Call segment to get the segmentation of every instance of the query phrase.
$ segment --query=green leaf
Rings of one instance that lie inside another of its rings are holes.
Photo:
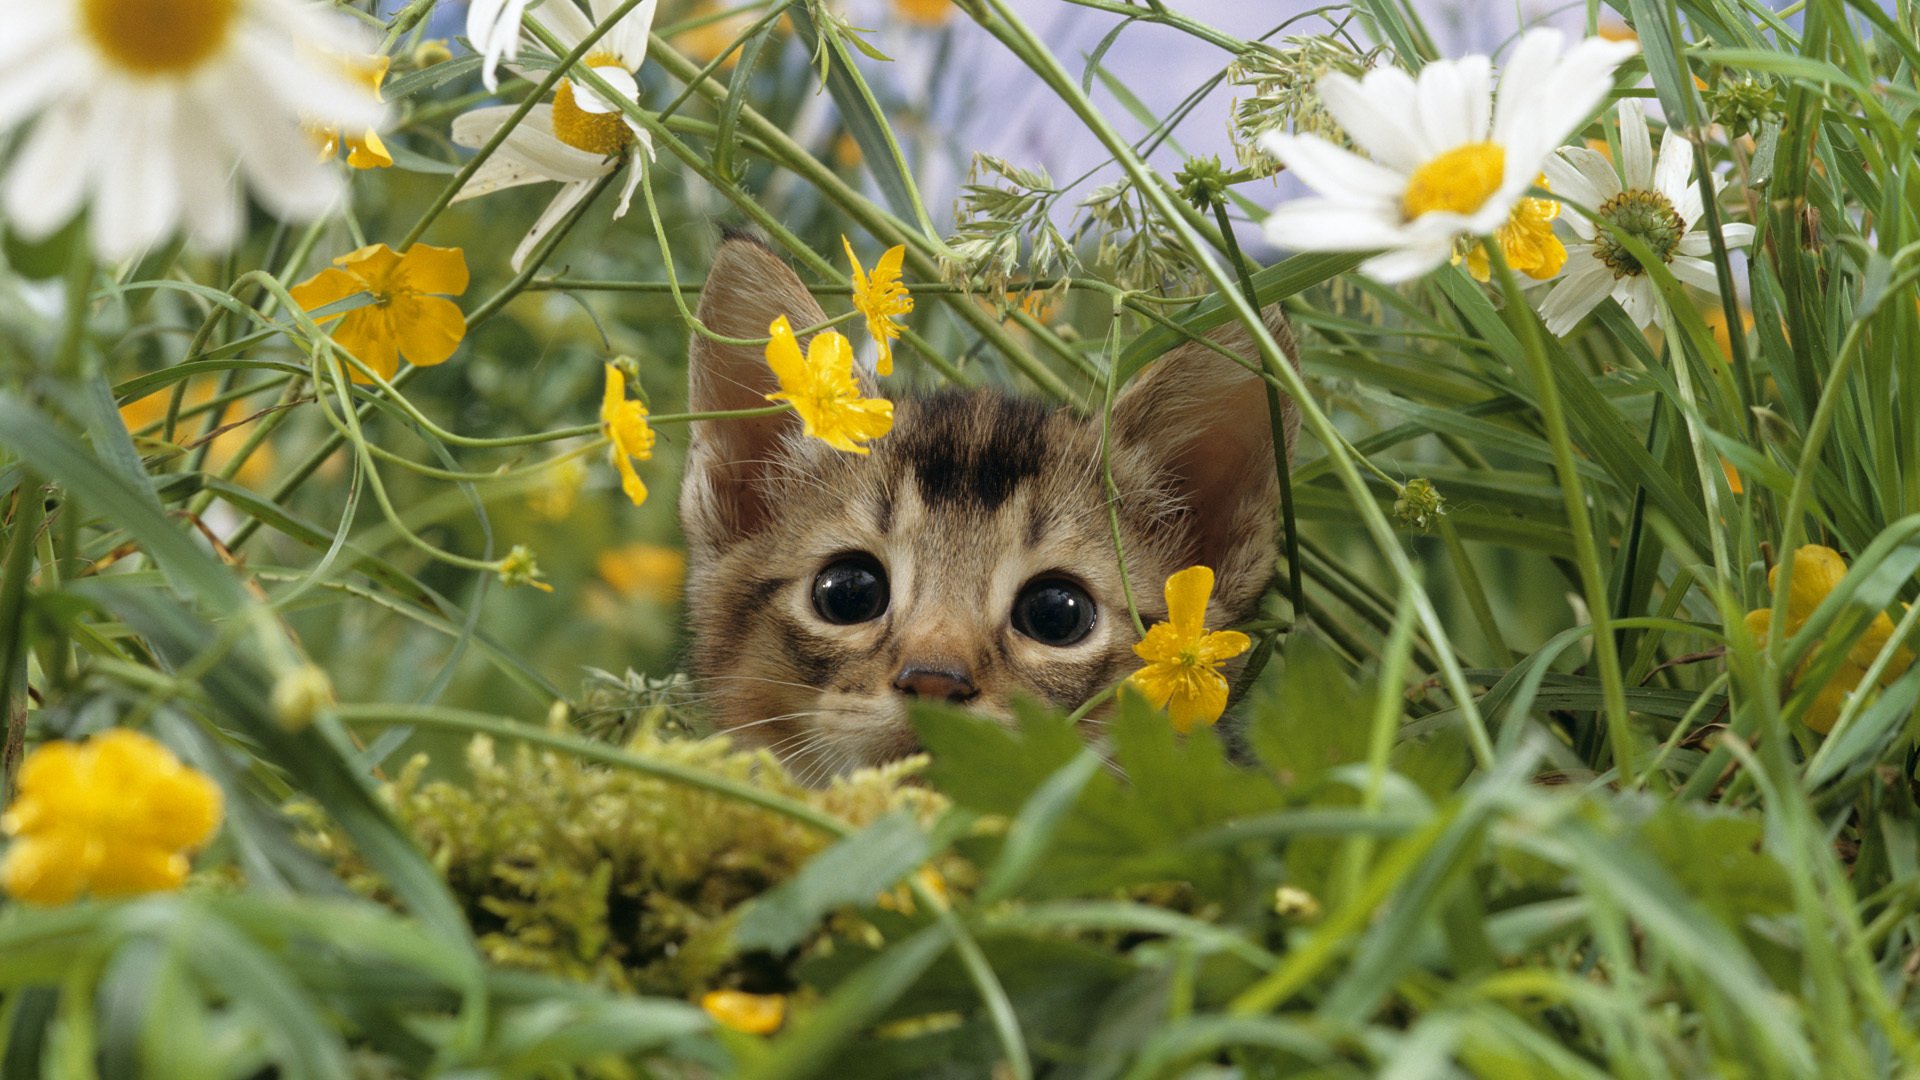
[[[1665,802],[1640,826],[1639,834],[1648,852],[1662,864],[1678,884],[1735,929],[1739,929],[1748,915],[1782,915],[1793,909],[1791,883],[1782,865],[1763,848],[1764,831],[1760,822],[1700,804]]]
[[[763,949],[777,954],[789,950],[805,938],[825,915],[841,907],[870,907],[878,896],[926,860],[930,853],[929,839],[910,815],[896,811],[880,818],[867,828],[838,841],[809,861],[796,875],[754,901],[742,915],[734,933],[735,946],[743,950]]]
[[[86,220],[84,215],[76,215],[71,221],[48,237],[35,241],[24,240],[12,227],[0,228],[0,254],[9,270],[29,280],[47,280],[59,277],[66,272],[78,248],[86,242]]]
[[[1372,693],[1355,683],[1322,637],[1310,631],[1291,634],[1282,652],[1283,666],[1280,676],[1265,683],[1243,708],[1253,717],[1248,733],[1249,742],[1262,764],[1288,787],[1311,787],[1333,766],[1365,760],[1368,738],[1367,718],[1372,714]]]

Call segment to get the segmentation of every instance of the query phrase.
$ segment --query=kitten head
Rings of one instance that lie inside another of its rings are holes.
[[[989,390],[947,391],[896,400],[893,431],[861,457],[807,438],[794,415],[695,424],[679,508],[690,547],[688,597],[695,639],[694,664],[718,725],[749,745],[768,746],[808,779],[897,758],[918,748],[905,712],[913,699],[943,699],[1004,717],[1018,695],[1074,707],[1138,666],[1103,485],[1099,420]],[[1217,572],[1208,625],[1223,626],[1249,617],[1273,571],[1278,497],[1267,403],[1260,379],[1209,349],[1190,342],[1152,363],[1116,403],[1111,439],[1119,531],[1136,602],[1148,623],[1167,617],[1161,585],[1175,571],[1201,563]],[[700,306],[700,319],[719,336],[761,338],[779,314],[799,328],[825,321],[820,308],[784,263],[752,239],[731,238],[718,251]],[[692,408],[700,411],[757,408],[776,387],[761,348],[721,345],[695,334],[690,351]],[[1222,332],[1216,340],[1241,355],[1255,354],[1243,332]],[[1278,310],[1267,312],[1269,327],[1291,354],[1292,342]],[[1298,420],[1288,402],[1285,427],[1289,454]]]

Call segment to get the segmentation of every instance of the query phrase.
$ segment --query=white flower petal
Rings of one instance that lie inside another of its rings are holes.
[[[498,89],[497,65],[503,60],[512,60],[518,58],[522,21],[530,0],[472,0],[468,11],[467,26],[468,37],[483,59],[481,70],[484,84],[489,91]]]
[[[91,66],[81,49],[55,40],[38,50],[24,54],[11,63],[0,66],[0,132],[13,127],[49,102],[87,84],[87,69]]]
[[[20,77],[16,69],[28,61],[64,44],[72,42],[75,36],[67,24],[75,10],[67,5],[38,2],[16,2],[0,5],[0,17],[9,32],[0,40],[0,80],[9,81]]]
[[[554,0],[541,6],[535,13],[540,21],[570,53],[593,31],[597,18],[589,19],[573,0]],[[590,52],[597,52],[606,47],[604,37]]]
[[[1663,135],[1654,177],[1654,187],[1676,205],[1692,183],[1694,161],[1691,144],[1670,126]]]
[[[1319,194],[1354,201],[1378,199],[1398,203],[1406,188],[1407,177],[1315,136],[1269,133],[1261,138],[1262,147],[1284,164],[1305,184]]]
[[[649,39],[659,0],[644,0],[616,24],[602,40],[602,44],[630,69],[638,70],[646,56]],[[607,4],[609,12],[619,5]]]
[[[553,133],[553,106],[543,103],[534,107],[520,124],[511,131],[494,156],[509,154],[549,179],[570,182],[594,179],[604,175],[615,166],[604,157],[562,143]],[[488,107],[456,118],[453,128],[454,140],[460,145],[477,147],[490,140],[513,109],[509,107]]]
[[[1418,121],[1432,143],[1443,151],[1487,139],[1490,108],[1489,63],[1486,57],[1475,55],[1455,61],[1436,61],[1425,66],[1419,76]]]
[[[1643,106],[1637,98],[1623,98],[1617,108],[1620,123],[1621,171],[1624,188],[1647,191],[1654,190],[1654,181],[1651,143]]]
[[[1644,274],[1619,280],[1612,293],[1639,328],[1644,329],[1654,320],[1657,310],[1655,291],[1648,277]]]
[[[244,225],[244,202],[237,184],[237,170],[229,155],[224,152],[217,134],[213,129],[182,124],[177,127],[175,161],[185,214],[190,225],[188,241],[197,251],[218,252],[227,250],[238,240]]]
[[[79,210],[86,191],[86,168],[89,150],[86,139],[84,102],[64,102],[43,115],[14,156],[5,176],[4,199],[7,216],[19,236],[30,241],[42,240],[66,224]]]
[[[651,148],[650,144],[645,148],[646,160],[642,160],[641,151],[636,143],[636,147],[627,154],[627,175],[624,179],[619,199],[612,217],[617,220],[625,216],[629,209],[632,197],[651,159]]]
[[[1537,29],[1524,36],[1513,62],[1501,73],[1501,96],[1496,99],[1495,139],[1508,147],[1509,156],[1537,160],[1563,142],[1584,123],[1612,89],[1614,69],[1638,49],[1634,43],[1591,38],[1581,41],[1557,59],[1559,34]],[[1553,40],[1530,46],[1537,35],[1553,33]],[[1501,106],[1507,105],[1507,123],[1503,125]],[[1524,53],[1525,70],[1520,69]],[[1511,87],[1517,94],[1505,93]]]
[[[624,95],[628,101],[638,101],[639,88],[632,72],[618,66],[597,66],[590,69],[603,79],[617,92]],[[582,82],[573,88],[574,101],[582,112],[598,115],[620,112],[618,106],[605,101],[597,91]]]
[[[1678,254],[1686,256],[1708,256],[1713,249],[1708,232],[1701,230],[1694,230],[1683,236],[1676,249]],[[1729,223],[1721,226],[1721,234],[1725,245],[1728,249],[1749,247],[1755,234],[1755,227],[1745,223]]]
[[[1564,218],[1577,235],[1586,240],[1592,239],[1596,231],[1594,223],[1587,215],[1618,192],[1610,167],[1600,155],[1583,148],[1564,148],[1548,157],[1542,167],[1551,190],[1570,206]],[[1599,162],[1603,180],[1611,183],[1612,190],[1596,187],[1594,179],[1575,154],[1589,155]]]
[[[579,205],[593,190],[593,184],[583,182],[566,184],[542,213],[511,257],[510,266],[516,273],[522,270],[524,262],[541,240],[555,228],[573,208]]]
[[[1492,140],[1505,146],[1512,145],[1522,125],[1523,114],[1531,111],[1531,106],[1547,82],[1562,50],[1564,37],[1558,30],[1543,27],[1527,31],[1503,66],[1494,103]]]
[[[456,116],[451,125],[451,137],[454,144],[475,150],[488,142],[515,110],[515,106],[500,105],[478,108]]]
[[[90,226],[96,251],[112,262],[139,255],[170,235],[181,214],[181,194],[174,159],[173,130],[179,97],[172,93],[143,93],[127,88],[116,92],[103,92],[99,102],[103,123],[94,133],[94,213]]]
[[[1674,257],[1668,264],[1669,269],[1678,280],[1718,295],[1719,284],[1714,264],[1706,259],[1682,255]]]
[[[1303,198],[1280,205],[1262,224],[1264,235],[1274,245],[1294,251],[1345,251],[1381,249],[1398,245],[1405,236],[1398,222],[1377,209],[1323,198]]]
[[[553,182],[553,178],[546,175],[502,148],[481,165],[455,195],[450,202],[458,203],[514,187],[532,184]]]
[[[1397,284],[1415,279],[1446,263],[1452,255],[1452,242],[1441,244],[1415,244],[1382,253],[1362,263],[1359,269],[1361,273],[1385,284]]]
[[[1592,257],[1590,249],[1584,251],[1585,258],[1578,257],[1570,246],[1568,256],[1568,271],[1551,288],[1539,305],[1539,312],[1548,330],[1556,336],[1565,337],[1595,307],[1607,298],[1613,287],[1612,274],[1605,264]]]
[[[1409,174],[1438,150],[1430,150],[1427,135],[1418,123],[1417,98],[1414,81],[1401,69],[1386,66],[1369,73],[1364,83],[1339,72],[1326,76],[1318,85],[1322,103],[1331,117],[1341,126],[1357,145],[1382,164]]]
[[[1690,231],[1694,229],[1704,210],[1701,194],[1697,185],[1688,185],[1677,198],[1671,200],[1676,213],[1681,219],[1684,231]]]
[[[339,173],[318,161],[311,138],[297,124],[263,109],[228,108],[220,128],[223,138],[239,161],[257,200],[278,216],[294,220],[311,220],[324,214],[336,204],[343,186]],[[236,79],[231,86],[219,88],[228,101],[245,99],[246,82]]]

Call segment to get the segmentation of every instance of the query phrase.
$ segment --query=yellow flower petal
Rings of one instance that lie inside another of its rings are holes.
[[[1214,583],[1214,573],[1206,566],[1194,566],[1170,576],[1165,585],[1169,619],[1151,626],[1133,651],[1147,663],[1130,677],[1128,682],[1143,693],[1154,706],[1166,709],[1173,727],[1184,735],[1196,724],[1214,724],[1224,711],[1230,690],[1226,679],[1218,670],[1224,662],[1248,650],[1252,640],[1238,631],[1207,631],[1204,625],[1206,608]]]
[[[373,302],[346,313],[331,333],[336,343],[385,379],[396,375],[401,357],[423,367],[447,360],[464,337],[467,324],[457,305],[441,296],[463,294],[469,281],[462,249],[417,245],[397,254],[384,244],[373,244],[336,258],[335,268],[323,271],[289,291],[296,302],[310,311],[364,292]],[[349,365],[349,370],[356,383],[371,381]]]
[[[1845,576],[1846,564],[1837,551],[1821,545],[1806,545],[1794,552],[1788,604],[1792,631],[1812,613]],[[1780,566],[1769,572],[1768,583],[1770,589],[1776,587]]]
[[[853,303],[865,318],[867,328],[878,349],[876,369],[882,377],[892,373],[892,340],[900,336],[902,329],[896,318],[912,312],[914,303],[908,291],[899,281],[904,259],[904,245],[896,245],[881,256],[870,277],[863,270],[850,242],[843,234],[843,245],[852,269]]]
[[[359,278],[341,269],[328,268],[289,289],[289,294],[304,310],[314,311],[346,299],[364,291],[364,285]],[[340,318],[341,314],[333,314],[319,318],[321,323]]]
[[[621,476],[623,491],[634,505],[641,505],[647,497],[647,489],[633,466],[632,460],[649,460],[656,436],[646,422],[647,411],[643,403],[626,398],[624,376],[616,365],[606,364],[601,414],[602,431],[610,441],[609,459]]]
[[[392,322],[387,312],[377,307],[363,307],[349,312],[331,332],[334,342],[383,378],[391,380],[399,371],[399,348]],[[349,364],[348,371],[353,382],[366,384],[373,380]]]
[[[393,166],[393,159],[378,132],[372,129],[366,129],[360,138],[347,140],[349,151],[347,160],[351,167],[357,169],[385,168]],[[331,157],[332,153],[325,155]]]
[[[1194,566],[1170,576],[1165,584],[1165,596],[1169,613],[1168,620],[1185,639],[1197,639],[1202,632],[1206,608],[1215,580],[1214,572],[1207,566]]]
[[[718,1023],[733,1030],[755,1035],[768,1035],[779,1029],[785,1018],[786,1000],[783,995],[759,995],[736,990],[721,990],[707,993],[701,999],[702,1008]]]
[[[112,896],[177,888],[188,874],[187,853],[207,843],[219,828],[222,794],[210,779],[179,762],[164,746],[137,732],[115,728],[81,744],[54,741],[33,750],[22,767],[16,800],[0,821],[0,828],[15,837],[0,868],[0,884],[14,897],[43,905],[69,902],[84,892]]]
[[[444,362],[456,351],[466,331],[466,321],[459,307],[451,301],[435,296],[417,296],[402,304],[396,302],[393,314],[398,352],[409,362],[417,366],[432,366]]]
[[[413,292],[452,296],[463,295],[469,284],[469,271],[462,249],[455,247],[439,247],[421,244],[416,244],[405,252],[401,281],[406,289]]]
[[[830,330],[819,332],[810,341],[807,355],[802,359],[796,338],[785,316],[780,316],[770,325],[766,357],[781,386],[781,391],[766,395],[770,401],[791,403],[803,421],[803,432],[843,451],[861,454],[870,452],[862,443],[885,436],[892,428],[892,401],[864,398],[854,376],[851,343],[842,335]]]

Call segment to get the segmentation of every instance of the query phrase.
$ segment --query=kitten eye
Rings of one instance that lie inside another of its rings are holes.
[[[1095,608],[1093,600],[1081,586],[1069,580],[1058,578],[1045,578],[1029,583],[1015,600],[1012,617],[1014,628],[1026,636],[1048,646],[1063,647],[1078,643],[1088,635],[1094,622]]]
[[[889,589],[884,570],[872,556],[862,553],[842,557],[831,563],[816,576],[812,589],[813,605],[818,615],[827,622],[842,625],[856,624],[872,620],[885,612],[889,601]]]

